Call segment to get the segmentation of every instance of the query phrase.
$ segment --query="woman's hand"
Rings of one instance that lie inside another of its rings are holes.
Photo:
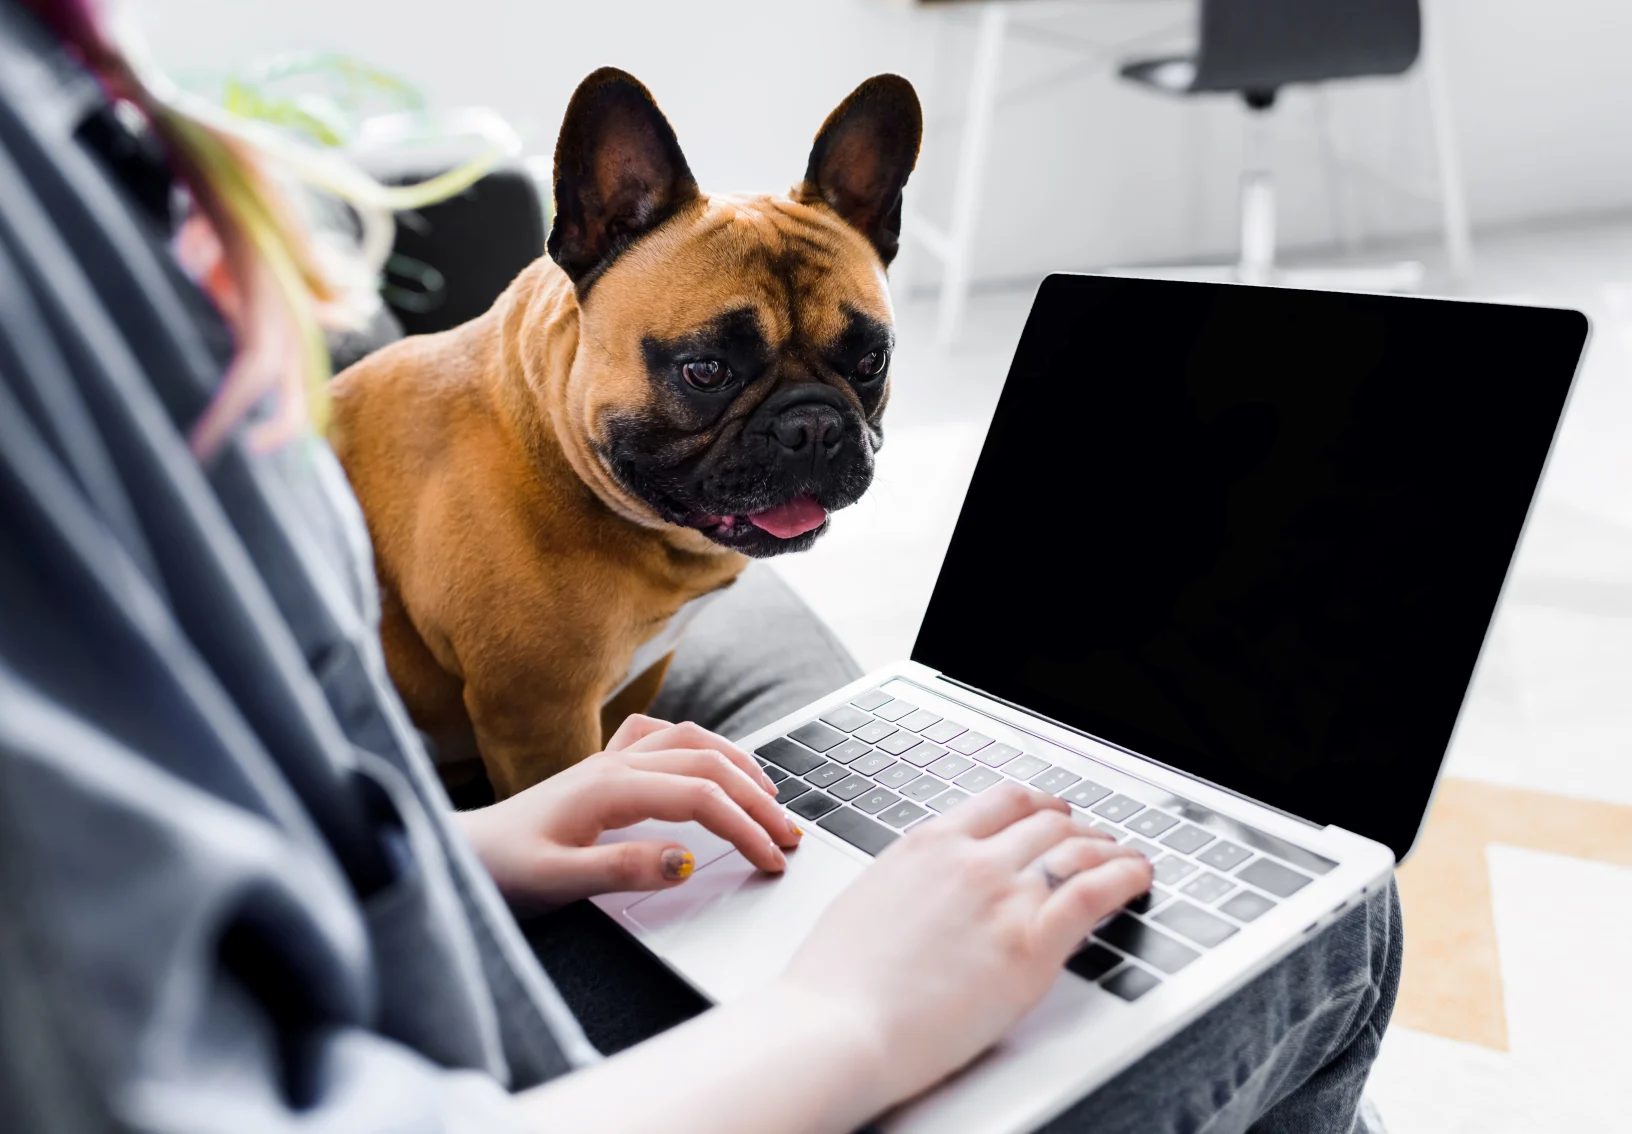
[[[695,821],[736,846],[750,862],[764,871],[779,872],[787,865],[782,849],[796,846],[802,833],[775,801],[775,786],[747,753],[694,723],[676,725],[636,714],[626,719],[604,751],[502,802],[456,816],[505,897],[522,904],[557,905],[599,893],[661,889],[682,883],[693,872],[694,860],[685,846],[668,840],[595,844],[602,833],[647,820]]]
[[[877,1058],[866,1060],[882,1079],[872,1084],[879,1109],[919,1092],[975,1057],[1040,1000],[1067,960],[1098,922],[1152,885],[1150,861],[1073,819],[1066,802],[1008,783],[981,794],[947,815],[915,828],[890,848],[830,906],[781,980],[808,1003],[824,1005],[824,1016],[861,1023]],[[845,966],[843,981],[833,980],[832,958],[865,955],[866,964]]]
[[[1066,960],[1099,921],[1151,885],[1148,860],[1076,824],[1064,802],[1011,784],[992,789],[912,831],[881,855],[826,911],[783,978],[602,1062],[520,1096],[539,1129],[561,1134],[581,1131],[662,1129],[669,1134],[768,1134],[854,1130],[887,1108],[921,1091],[979,1054],[1042,997]]]

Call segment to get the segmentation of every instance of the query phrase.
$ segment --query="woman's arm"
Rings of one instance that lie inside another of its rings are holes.
[[[519,1100],[536,1129],[553,1133],[658,1130],[671,1134],[774,1134],[779,1131],[847,1131],[938,1081],[983,1051],[1041,997],[1094,924],[1151,885],[1150,865],[1142,856],[1078,826],[1065,803],[1006,784],[911,832],[877,860],[826,912],[786,973],[763,991],[712,1011],[596,1066],[528,1092]],[[832,981],[832,957],[864,954],[868,964],[846,967],[843,985]],[[1046,875],[1067,880],[1051,890]]]

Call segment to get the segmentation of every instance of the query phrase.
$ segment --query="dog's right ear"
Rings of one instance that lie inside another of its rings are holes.
[[[554,170],[555,217],[547,246],[549,254],[582,291],[634,240],[657,227],[698,194],[697,186],[672,129],[646,88],[632,76],[616,68],[601,68],[585,78],[570,101],[556,147]]]

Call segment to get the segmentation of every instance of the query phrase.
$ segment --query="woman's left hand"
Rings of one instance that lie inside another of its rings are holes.
[[[596,844],[601,834],[646,820],[694,821],[733,844],[755,867],[777,873],[787,866],[782,849],[796,847],[802,832],[775,801],[775,786],[749,754],[696,724],[673,724],[636,714],[627,719],[602,752],[493,806],[460,813],[456,817],[502,892],[513,902],[553,906],[600,893],[668,888],[686,881],[695,866],[690,850],[677,842],[661,840]]]

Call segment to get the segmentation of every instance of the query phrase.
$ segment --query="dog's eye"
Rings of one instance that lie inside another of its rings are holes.
[[[857,362],[854,372],[855,377],[863,381],[869,380],[882,374],[887,364],[888,354],[884,351],[873,351],[864,356]]]
[[[731,372],[728,366],[719,360],[699,360],[683,364],[682,375],[689,385],[698,390],[718,390],[728,383],[731,377]]]

